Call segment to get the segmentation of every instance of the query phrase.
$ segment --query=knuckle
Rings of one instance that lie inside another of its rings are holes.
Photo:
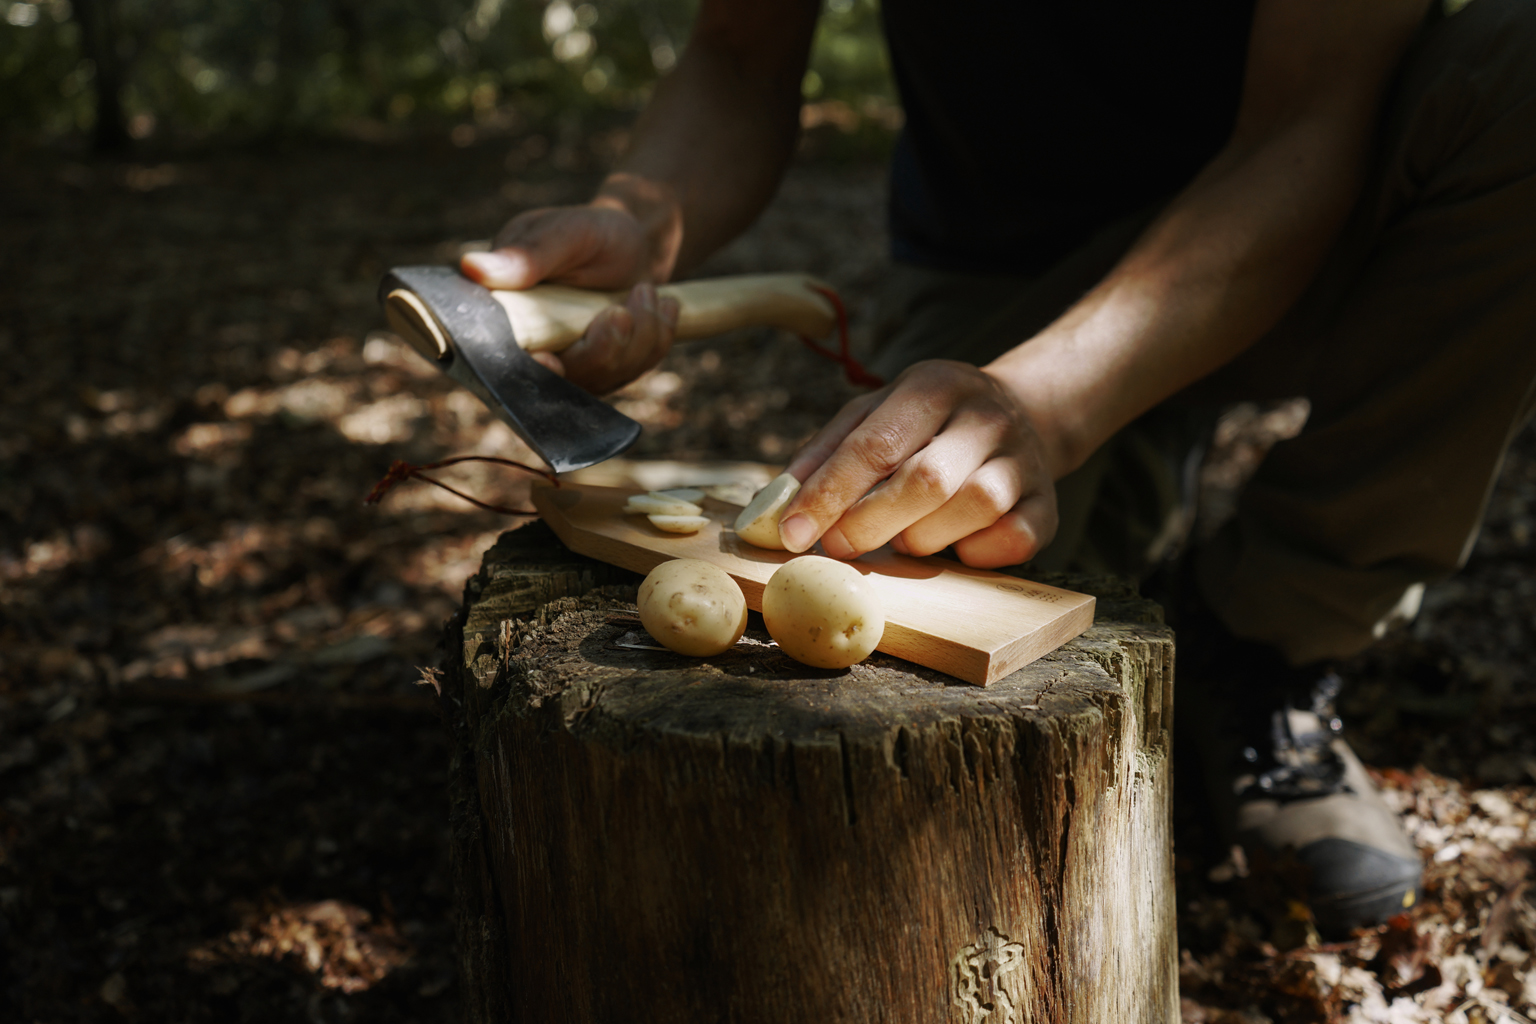
[[[904,439],[899,431],[889,426],[866,426],[848,439],[851,454],[882,479],[895,472],[903,462],[905,451]]]
[[[943,500],[948,498],[955,490],[952,471],[936,458],[917,456],[907,461],[905,471],[906,475],[905,488],[920,495]]]
[[[966,482],[966,498],[979,514],[994,523],[1007,514],[1013,507],[1019,495],[1009,486],[1007,480],[996,474],[977,474]]]

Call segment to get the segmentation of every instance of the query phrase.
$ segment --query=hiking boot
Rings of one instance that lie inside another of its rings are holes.
[[[1342,725],[1332,708],[1342,680],[1330,671],[1310,687],[1292,688],[1267,703],[1249,699],[1226,714],[1207,715],[1202,747],[1208,787],[1231,837],[1245,847],[1251,860],[1295,860],[1305,881],[1305,899],[1319,928],[1332,933],[1378,924],[1414,905],[1421,894],[1422,860],[1342,735]]]

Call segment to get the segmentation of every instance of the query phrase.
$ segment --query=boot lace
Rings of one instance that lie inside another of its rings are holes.
[[[1304,704],[1288,698],[1283,707],[1271,713],[1269,720],[1268,750],[1263,752],[1251,745],[1242,750],[1242,758],[1254,770],[1242,779],[1237,793],[1240,800],[1264,798],[1283,802],[1323,796],[1352,789],[1344,780],[1345,765],[1333,748],[1333,742],[1342,732],[1342,724],[1333,707],[1343,681],[1335,672],[1329,671],[1313,686]],[[1321,727],[1298,733],[1295,729],[1293,712],[1299,710],[1313,715]]]

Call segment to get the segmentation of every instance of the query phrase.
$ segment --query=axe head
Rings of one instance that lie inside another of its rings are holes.
[[[642,428],[635,421],[538,363],[518,346],[505,311],[484,288],[447,266],[395,267],[384,278],[378,295],[393,330],[448,376],[471,391],[558,473],[593,465],[624,452],[638,439]]]

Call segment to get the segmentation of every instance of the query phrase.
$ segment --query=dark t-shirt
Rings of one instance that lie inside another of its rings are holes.
[[[1253,0],[1195,0],[1183,3],[1008,0],[943,4],[925,0],[884,0],[882,15],[907,119],[893,161],[891,215],[895,258],[944,269],[1036,273],[1051,265],[1097,228],[1181,188],[1228,139],[1238,107]]]

